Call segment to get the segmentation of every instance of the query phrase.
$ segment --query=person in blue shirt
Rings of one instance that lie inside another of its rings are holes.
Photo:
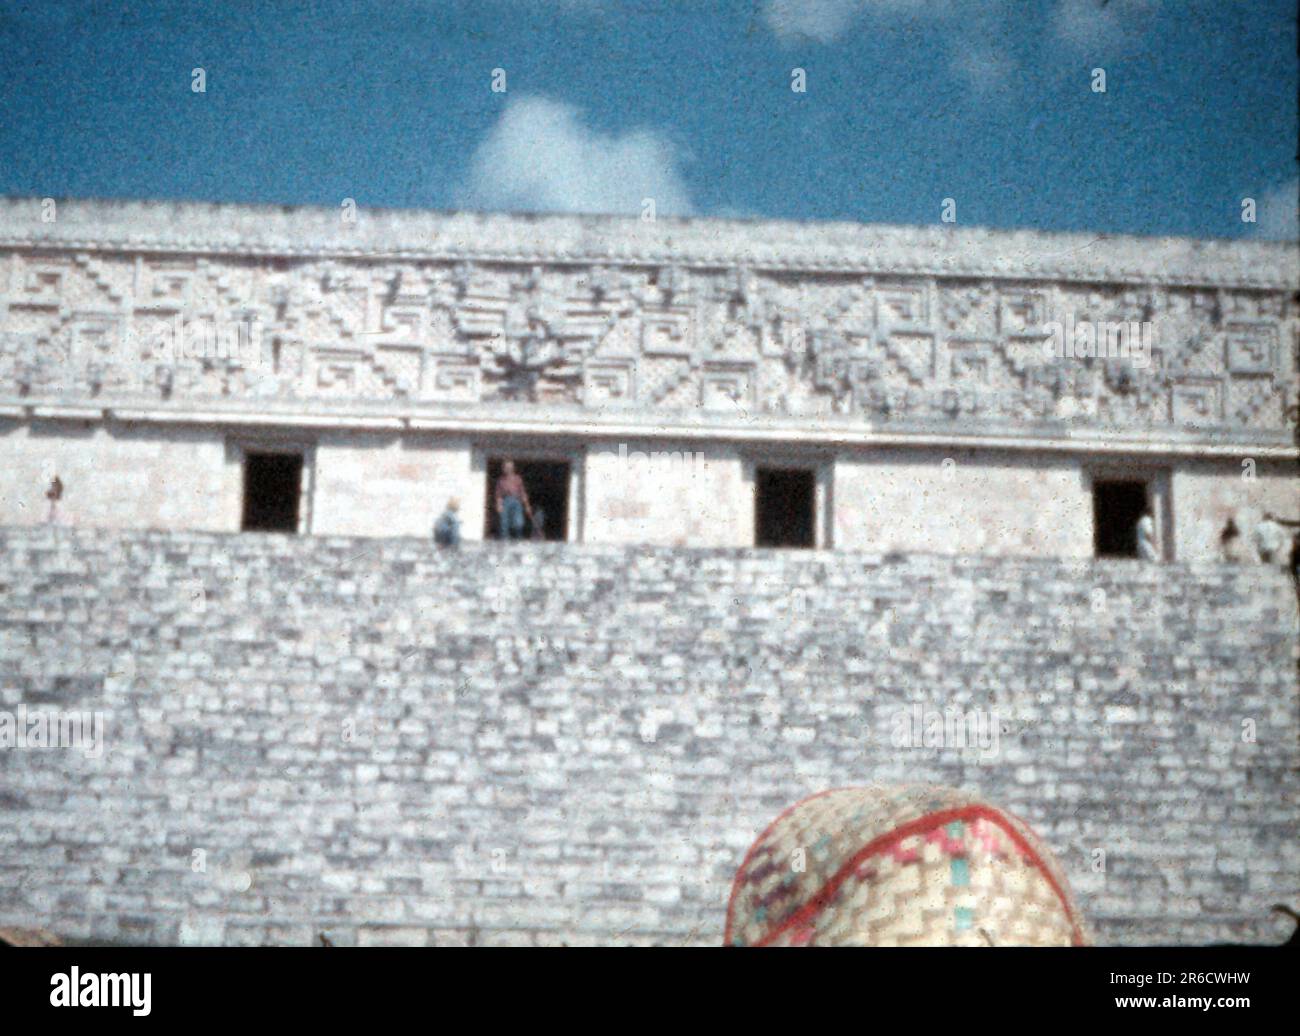
[[[458,547],[460,543],[460,533],[459,500],[452,497],[448,502],[444,511],[435,524],[434,529],[434,540],[439,546],[448,547]]]

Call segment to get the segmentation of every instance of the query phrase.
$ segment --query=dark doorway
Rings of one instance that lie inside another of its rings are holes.
[[[571,465],[566,461],[524,460],[502,456],[489,458],[487,464],[487,496],[485,538],[501,539],[500,525],[495,507],[495,489],[505,459],[513,459],[517,473],[521,476],[533,510],[534,519],[542,518],[544,522],[542,538],[548,541],[568,541],[568,532]],[[526,538],[538,538],[534,526],[530,523],[525,533]]]
[[[755,504],[756,529],[755,544],[761,547],[811,548],[815,546],[815,471],[798,469],[757,468],[755,480],[756,495]]]
[[[1147,509],[1147,487],[1144,482],[1135,480],[1094,481],[1093,488],[1095,556],[1100,557],[1138,557],[1138,521]]]
[[[302,487],[303,459],[302,454],[246,452],[244,460],[244,484],[242,529],[246,531],[266,531],[296,533],[299,527],[299,511]]]

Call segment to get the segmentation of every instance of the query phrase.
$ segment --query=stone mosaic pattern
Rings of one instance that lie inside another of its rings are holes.
[[[335,228],[333,248],[324,242],[327,213],[309,209],[285,217],[232,206],[231,223],[247,226],[238,246],[200,219],[204,207],[180,208],[171,234],[127,233],[103,209],[88,226],[20,222],[0,235],[0,395],[17,398],[191,404],[252,400],[304,405],[340,402],[408,408],[522,403],[563,405],[601,414],[646,410],[745,421],[766,415],[903,426],[930,422],[962,429],[1031,427],[1037,435],[1101,428],[1140,435],[1225,430],[1264,442],[1291,443],[1296,428],[1298,311],[1294,291],[1295,248],[1273,244],[1112,239],[1077,243],[1072,235],[1039,235],[1016,253],[1022,235],[966,231],[947,239],[919,228],[803,228],[694,221],[639,238],[636,220],[538,221],[503,216],[483,221],[473,246],[474,224],[429,214],[392,214],[396,229],[429,226],[422,246],[374,252],[348,245],[346,228]],[[1120,358],[1050,359],[1042,354],[1043,326],[1049,322],[1149,322],[1155,351],[1145,368]],[[159,342],[161,327],[248,329],[248,356],[168,357]],[[167,209],[138,211],[146,230]],[[719,243],[706,249],[700,235],[711,227]],[[227,251],[197,250],[214,237]]]
[[[36,529],[0,529],[0,709],[106,710],[107,749],[99,759],[59,749],[0,750],[0,924],[47,926],[69,938],[132,942],[313,943],[322,932],[336,943],[720,943],[730,881],[749,844],[781,809],[816,789],[874,781],[936,783],[962,788],[1024,818],[1057,855],[1101,943],[1281,942],[1289,928],[1267,914],[1272,902],[1295,902],[1300,867],[1295,589],[1285,575],[1259,566],[1173,565],[577,546],[473,547],[442,555],[422,541]],[[899,711],[953,707],[996,714],[998,750],[894,746]]]

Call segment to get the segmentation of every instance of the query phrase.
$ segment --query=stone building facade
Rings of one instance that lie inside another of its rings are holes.
[[[718,944],[732,875],[759,830],[807,793],[870,782],[952,784],[1025,817],[1054,851],[1103,943],[1281,942],[1271,904],[1295,902],[1300,869],[1296,585],[1279,567],[1221,563],[1229,521],[1248,554],[1260,515],[1296,518],[1297,246],[947,229],[396,213],[159,204],[0,201],[0,924],[49,928],[70,941],[229,944]],[[560,543],[436,551],[427,538],[445,500],[460,497],[469,541],[488,534],[488,484],[505,457],[518,460]],[[950,712],[987,721],[978,744],[897,735]],[[1142,514],[1163,564],[1128,563]],[[77,716],[98,731],[93,745],[50,743]]]
[[[0,205],[0,525],[50,521],[50,480],[62,483],[53,521],[80,526],[226,531],[275,526],[317,535],[426,536],[448,497],[460,498],[467,539],[490,535],[487,483],[504,457],[519,459],[550,504],[551,537],[593,543],[731,547],[758,544],[1081,559],[1133,540],[1129,526],[1145,504],[1166,560],[1217,558],[1230,519],[1247,543],[1261,514],[1300,518],[1296,465],[1297,247],[1293,244],[825,224],[496,215],[14,199]],[[801,530],[786,542],[763,531],[774,507]],[[279,498],[279,512],[250,519],[250,494]]]

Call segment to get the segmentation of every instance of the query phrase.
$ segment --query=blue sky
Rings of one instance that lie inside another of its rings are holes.
[[[783,0],[393,0],[328,3],[241,0],[106,4],[0,0],[0,194],[133,197],[338,205],[349,196],[361,206],[636,212],[653,196],[658,213],[926,224],[939,222],[944,198],[955,199],[957,224],[1204,236],[1296,236],[1296,18],[1293,0]],[[1255,198],[1259,222],[1242,223],[1242,199]],[[1093,91],[1093,68],[1105,69],[1106,93]],[[806,71],[806,92],[790,89],[795,68]],[[205,69],[205,92],[191,89],[195,67]],[[505,70],[505,92],[492,91],[494,69]]]

